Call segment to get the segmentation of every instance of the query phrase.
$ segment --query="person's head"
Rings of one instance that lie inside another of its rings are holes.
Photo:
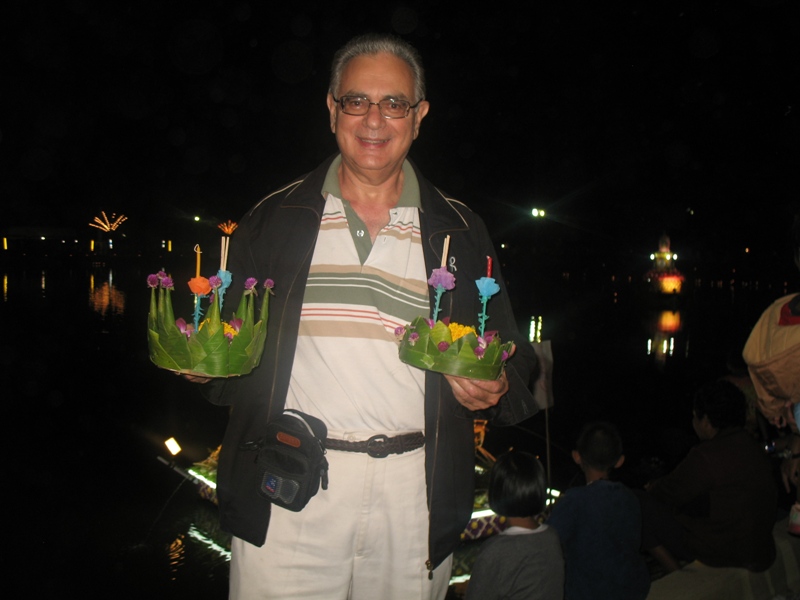
[[[573,459],[584,471],[591,470],[600,474],[606,474],[614,468],[619,468],[624,462],[622,439],[617,429],[613,424],[606,422],[594,422],[584,426],[578,438],[575,450],[573,452]]]
[[[365,178],[380,181],[383,175],[399,172],[412,143],[419,133],[420,123],[429,110],[429,104],[424,99],[425,86],[422,66],[417,53],[409,44],[393,36],[371,34],[356,38],[345,45],[334,58],[327,102],[330,116],[331,129],[335,134],[345,167]]]
[[[696,432],[701,439],[711,439],[719,430],[731,427],[742,427],[746,424],[747,402],[742,391],[734,384],[727,380],[717,380],[701,386],[695,393],[693,401],[693,425]]]
[[[365,34],[352,39],[336,52],[332,63],[329,87],[329,94],[337,98],[342,94],[341,85],[344,70],[352,59],[361,56],[374,56],[378,54],[390,54],[404,61],[411,72],[414,82],[414,96],[410,98],[412,105],[425,98],[425,84],[424,71],[419,53],[415,48],[400,38],[385,34]]]
[[[488,495],[490,508],[497,514],[506,517],[533,517],[543,512],[546,504],[547,492],[545,471],[538,459],[532,454],[519,451],[511,451],[498,457],[490,472]]]

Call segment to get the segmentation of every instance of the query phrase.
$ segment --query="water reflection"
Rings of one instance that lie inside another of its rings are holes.
[[[653,356],[657,364],[664,365],[667,359],[675,354],[676,346],[676,338],[683,328],[680,310],[662,310],[653,312],[649,315],[648,324],[649,335],[647,341],[647,356]]]
[[[89,301],[94,311],[104,317],[110,316],[120,316],[124,314],[125,308],[125,294],[114,287],[113,278],[113,269],[109,269],[107,279],[103,284],[96,288],[94,273],[90,274],[89,283]],[[41,281],[44,288],[44,274]]]

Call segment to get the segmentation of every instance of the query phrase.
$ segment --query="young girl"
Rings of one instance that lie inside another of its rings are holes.
[[[476,559],[466,593],[466,600],[518,599],[533,600],[559,600],[563,598],[564,576],[564,565],[560,543],[555,530],[539,522],[538,517],[544,510],[546,502],[546,480],[544,470],[537,458],[529,453],[512,451],[499,457],[491,469],[488,494],[490,508],[498,515],[506,517],[509,527],[501,533],[485,541]]]

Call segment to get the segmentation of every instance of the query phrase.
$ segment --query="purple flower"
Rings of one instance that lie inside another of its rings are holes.
[[[217,276],[215,275],[208,278],[209,284],[213,288],[218,288],[222,285],[222,280]]]
[[[165,271],[161,270],[157,273],[157,277],[160,279],[163,279],[167,277],[167,275]]]
[[[153,288],[157,288],[159,284],[159,279],[157,274],[150,274],[147,278],[147,283],[148,287]]]
[[[502,353],[501,357],[501,361],[503,362],[507,360],[509,356],[508,352],[504,350]]]
[[[419,334],[416,332],[412,332],[409,336],[408,340],[409,342],[412,346],[417,342],[419,338]]]
[[[229,321],[229,325],[236,331],[239,332],[243,323],[243,320],[238,318],[233,318]]]
[[[436,325],[435,324],[434,320],[430,318],[426,318],[425,320],[429,328],[434,329],[432,328]]]
[[[493,339],[497,336],[498,332],[495,330],[491,331],[489,331],[484,334],[485,341],[487,345],[492,342]]]
[[[186,323],[183,318],[178,318],[175,323],[178,328],[183,334],[187,336],[187,338],[191,336],[192,331],[192,327]]]
[[[488,299],[495,294],[500,291],[500,287],[493,278],[487,277],[483,277],[475,282],[479,290],[479,294],[483,297]]]
[[[245,279],[244,287],[247,291],[251,290],[255,287],[257,283],[257,279],[252,277]]]
[[[441,267],[433,270],[431,276],[428,280],[429,285],[435,288],[440,286],[445,290],[452,290],[455,285],[455,276],[447,270],[447,267]]]
[[[401,338],[405,333],[405,327],[401,326],[399,326],[395,328],[394,333],[396,337]]]
[[[485,349],[483,347],[479,346],[478,345],[473,351],[476,357],[479,359],[483,358],[483,357],[485,353]]]
[[[271,290],[273,288],[274,288],[274,280],[267,278],[264,283],[264,287]]]
[[[444,341],[438,343],[437,347],[440,352],[445,352],[449,349],[450,345],[448,342]]]
[[[161,287],[167,289],[173,289],[174,287],[174,283],[172,278],[170,277],[164,276],[166,277],[161,278]]]

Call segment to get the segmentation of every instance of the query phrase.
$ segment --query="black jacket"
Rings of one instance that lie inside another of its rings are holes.
[[[275,280],[275,297],[271,298],[267,341],[260,365],[249,375],[203,386],[210,402],[232,406],[220,454],[217,492],[223,529],[259,547],[265,542],[271,506],[256,494],[255,452],[239,449],[243,443],[261,438],[268,420],[283,410],[291,374],[304,291],[324,205],[321,188],[333,156],[313,172],[290,183],[260,201],[242,219],[231,240],[228,268],[240,279],[252,277]],[[474,445],[473,418],[486,418],[498,426],[515,424],[532,416],[537,410],[527,385],[536,360],[532,347],[518,333],[502,277],[494,275],[502,289],[489,303],[489,329],[498,330],[503,341],[516,340],[518,349],[506,367],[511,389],[496,407],[484,413],[470,413],[457,402],[443,376],[430,372],[425,375],[426,473],[430,518],[429,539],[429,568],[435,568],[455,549],[473,509],[474,481]],[[455,257],[457,286],[442,297],[441,314],[461,323],[475,323],[480,312],[479,295],[472,281],[484,275],[487,255],[498,263],[483,221],[462,204],[445,196],[415,170],[420,184],[423,249],[427,271],[440,266],[444,235],[451,235],[449,257]],[[238,286],[231,286],[224,306],[238,306]]]

